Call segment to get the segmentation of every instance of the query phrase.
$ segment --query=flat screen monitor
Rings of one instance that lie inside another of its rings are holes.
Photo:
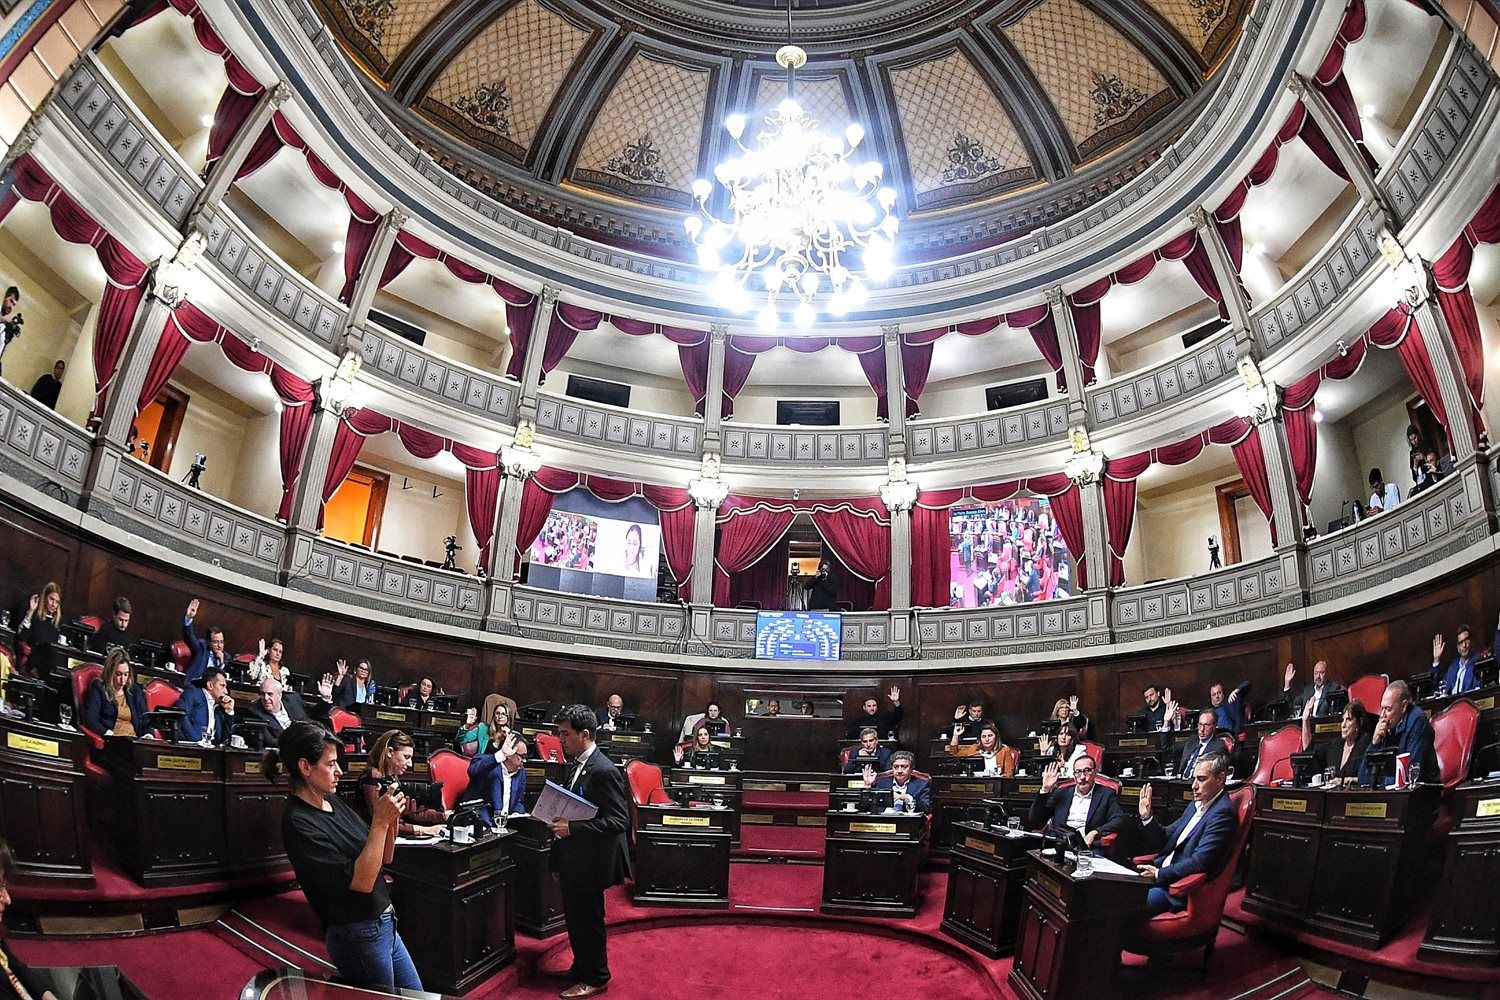
[[[842,614],[838,613],[763,611],[757,613],[755,655],[757,659],[810,660],[836,661],[840,659]]]
[[[1004,606],[1073,596],[1075,591],[1076,565],[1063,539],[1047,498],[1024,496],[1008,500],[953,508],[950,513],[950,607],[970,608]]]
[[[642,498],[632,498],[619,503],[608,503],[581,489],[559,495],[542,529],[530,549],[529,584],[538,587],[572,593],[650,602],[655,601],[661,544],[659,513]]]

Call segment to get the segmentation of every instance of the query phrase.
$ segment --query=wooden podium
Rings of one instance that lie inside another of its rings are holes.
[[[486,834],[472,844],[460,845],[444,840],[418,844],[398,844],[386,870],[392,877],[392,895],[401,934],[425,987],[444,993],[461,994],[515,958],[512,874],[514,866],[508,855],[509,841],[514,835],[507,830],[500,834]]]
[[[89,749],[89,738],[80,731],[0,715],[0,833],[12,848],[17,864],[15,883],[94,888],[86,818],[85,766]]]
[[[234,877],[273,873],[290,867],[282,837],[282,820],[288,804],[287,783],[273,784],[262,774],[261,751],[227,749],[225,753],[225,839],[228,870]]]
[[[1418,956],[1426,961],[1478,965],[1500,965],[1500,896],[1492,890],[1500,874],[1500,783],[1469,782],[1455,789],[1450,800],[1457,821],[1447,840],[1447,851],[1433,914]]]
[[[1069,1000],[1109,995],[1109,983],[1125,940],[1146,913],[1146,899],[1151,883],[1143,877],[1097,873],[1080,879],[1036,850],[1028,852],[1028,875],[1013,967],[1007,983],[1019,996],[1028,1000]]]
[[[513,893],[516,929],[530,936],[543,938],[558,934],[565,927],[558,876],[550,870],[550,853],[553,836],[547,823],[531,815],[507,817],[507,826],[513,835],[507,843],[508,851],[515,865]]]
[[[1013,952],[1019,924],[1025,883],[1029,872],[1027,852],[1038,844],[1038,837],[1028,834],[1010,836],[1004,828],[988,828],[973,821],[963,821],[949,826],[952,837],[947,893],[941,930],[993,959]]]
[[[643,805],[636,808],[634,902],[639,905],[653,905],[720,909],[728,907],[729,875],[732,809],[724,808],[684,807],[661,805]]]
[[[967,819],[968,810],[1001,796],[1004,779],[999,776],[976,775],[969,777],[949,775],[937,775],[932,778],[931,791],[933,803],[933,826],[931,838],[931,853],[935,856],[947,855],[960,835],[954,826]]]
[[[862,813],[830,809],[827,816],[823,890],[821,912],[870,916],[914,916],[920,902],[919,872],[928,817],[921,813]]]
[[[694,800],[721,801],[731,812],[730,829],[733,846],[739,846],[741,841],[741,814],[743,798],[743,782],[744,772],[737,770],[704,770],[677,766],[670,771],[669,780],[671,788],[686,786],[692,788]]]
[[[115,777],[121,818],[116,841],[125,870],[141,885],[149,888],[212,881],[222,878],[226,861],[224,751],[218,748],[125,737],[108,737],[103,758],[105,768]]]
[[[1251,861],[1243,906],[1252,913],[1366,948],[1379,948],[1410,913],[1410,902],[1418,897],[1416,879],[1425,850],[1422,841],[1430,833],[1440,793],[1439,785],[1423,785],[1411,790],[1327,790],[1320,788],[1258,787],[1252,833]]]

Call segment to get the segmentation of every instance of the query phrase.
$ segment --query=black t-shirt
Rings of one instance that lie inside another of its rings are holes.
[[[10,970],[26,991],[36,1000],[43,995],[44,990],[36,981],[35,977],[30,971],[14,954],[5,942],[0,942],[0,951],[3,951]],[[16,991],[9,976],[0,971],[0,1000],[18,1000],[20,995]]]
[[[325,927],[374,919],[384,912],[392,902],[384,878],[378,876],[370,893],[359,893],[350,888],[356,861],[363,850],[369,833],[369,825],[351,808],[335,795],[327,799],[332,812],[318,810],[299,797],[292,795],[283,822],[283,837],[288,856],[306,898]]]

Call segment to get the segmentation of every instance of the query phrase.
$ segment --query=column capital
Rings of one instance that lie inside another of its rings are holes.
[[[1308,81],[1304,76],[1298,73],[1291,73],[1286,82],[1287,88],[1300,99],[1300,98],[1306,94],[1308,87]]]
[[[278,81],[268,89],[268,96],[272,107],[280,109],[291,97],[293,91],[284,83]]]
[[[887,323],[881,325],[881,335],[885,343],[899,343],[900,333],[900,323]]]
[[[1060,285],[1055,285],[1047,288],[1045,293],[1048,304],[1052,311],[1056,313],[1061,309],[1065,299],[1065,295]]]
[[[1201,205],[1194,208],[1189,217],[1195,229],[1202,231],[1208,228],[1210,224],[1211,218],[1210,213]]]
[[[41,136],[39,118],[31,118],[23,126],[19,134],[6,153],[6,159],[8,163],[12,163],[21,156],[29,153]]]
[[[409,221],[409,216],[399,209],[393,209],[382,218],[382,228],[392,233],[399,233]]]
[[[726,341],[729,334],[729,324],[722,322],[715,322],[710,325],[709,330],[709,337],[711,341],[722,342]]]
[[[543,286],[541,293],[541,299],[544,307],[551,307],[555,305],[560,295],[561,291],[560,287],[548,284]]]

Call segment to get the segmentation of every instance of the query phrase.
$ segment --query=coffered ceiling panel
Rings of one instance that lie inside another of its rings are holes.
[[[955,51],[913,66],[890,71],[889,78],[900,118],[907,171],[920,209],[995,191],[1033,179],[1036,173],[1015,126],[973,64],[962,53]]]
[[[521,158],[539,128],[560,85],[588,39],[590,33],[535,0],[526,0],[506,10],[447,65],[421,102],[421,108],[464,139],[483,147]]]
[[[374,73],[383,76],[396,57],[451,0],[317,0],[330,19],[344,27],[346,43],[356,50]]]
[[[1188,40],[1206,63],[1213,63],[1226,48],[1247,0],[1147,0],[1153,8]]]
[[[1082,157],[1087,158],[1119,144],[1176,101],[1176,96],[1152,63],[1115,28],[1076,0],[1048,0],[1028,10],[1016,23],[1005,26],[1003,31],[1043,86],[1067,126]]]
[[[837,132],[852,121],[842,75],[820,75],[805,70],[798,73],[796,80],[796,99],[806,112],[819,122],[825,131]],[[766,72],[759,78],[755,93],[754,108],[763,112],[774,108],[786,95],[786,81],[783,71]]]

